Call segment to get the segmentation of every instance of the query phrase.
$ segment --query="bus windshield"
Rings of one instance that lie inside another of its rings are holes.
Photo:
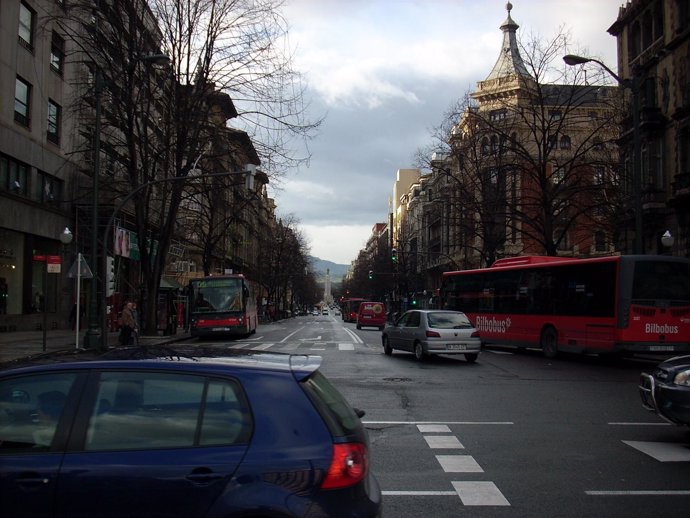
[[[243,311],[243,283],[242,279],[211,279],[192,282],[192,307],[191,309],[193,313],[211,313],[222,312]]]
[[[632,290],[633,301],[646,300],[644,301],[662,300],[687,304],[690,300],[690,264],[682,262],[654,261],[637,261],[635,266]]]

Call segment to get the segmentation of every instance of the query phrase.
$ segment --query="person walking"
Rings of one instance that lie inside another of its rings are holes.
[[[121,328],[119,338],[120,345],[124,346],[131,345],[133,337],[132,335],[136,325],[132,309],[132,302],[128,300],[125,304],[121,314]]]

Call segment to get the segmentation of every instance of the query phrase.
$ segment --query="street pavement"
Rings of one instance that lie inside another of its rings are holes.
[[[29,331],[7,332],[0,333],[0,363],[23,357],[36,355],[59,350],[75,349],[76,339],[75,331],[70,330],[59,329],[46,331],[45,344],[42,331]],[[185,329],[178,329],[177,333],[173,335],[139,336],[139,345],[160,345],[188,339],[190,335]],[[108,347],[118,346],[118,332],[108,332]],[[82,330],[79,335],[79,347],[83,348],[85,330]]]

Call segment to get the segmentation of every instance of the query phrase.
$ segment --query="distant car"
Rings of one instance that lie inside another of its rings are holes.
[[[668,359],[658,365],[651,374],[642,373],[640,381],[639,390],[643,406],[670,423],[690,426],[690,355],[686,355]]]
[[[356,328],[360,329],[363,327],[377,327],[380,331],[384,329],[386,322],[386,316],[385,305],[381,302],[364,301],[360,303],[357,316],[356,324]]]
[[[394,349],[412,352],[418,361],[422,361],[427,355],[442,354],[463,354],[467,362],[472,363],[476,361],[481,350],[481,341],[479,333],[473,326],[467,316],[463,313],[458,311],[436,310],[411,310],[402,314],[395,322],[387,324],[382,333],[382,343],[385,355],[391,355]]]
[[[336,316],[341,316],[341,311],[339,309],[335,309],[334,314]]]
[[[312,311],[312,315],[314,316],[318,316],[319,315],[319,311],[315,309],[315,310]]]
[[[323,308],[325,309],[322,309],[322,315],[329,315],[329,310],[327,308]]]
[[[0,366],[0,494],[3,517],[49,516],[172,517],[380,517],[382,492],[369,468],[369,442],[360,418],[364,412],[354,410],[319,370],[321,357],[231,350],[200,346],[170,346],[163,348],[120,348],[105,353],[65,351]]]

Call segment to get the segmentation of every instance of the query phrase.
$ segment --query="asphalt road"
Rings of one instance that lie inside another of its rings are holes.
[[[641,407],[636,385],[641,371],[650,371],[656,362],[637,360],[604,361],[595,357],[568,356],[550,361],[534,350],[520,353],[510,349],[484,350],[475,364],[466,363],[462,356],[433,357],[419,364],[411,354],[395,351],[391,357],[383,355],[379,330],[358,330],[333,315],[296,318],[261,327],[250,339],[223,341],[229,347],[322,355],[322,370],[354,406],[367,411],[363,419],[371,440],[371,465],[384,492],[384,516],[400,518],[430,516],[437,518],[462,516],[485,517],[621,517],[630,518],[685,514],[690,505],[690,429],[667,425]]]

